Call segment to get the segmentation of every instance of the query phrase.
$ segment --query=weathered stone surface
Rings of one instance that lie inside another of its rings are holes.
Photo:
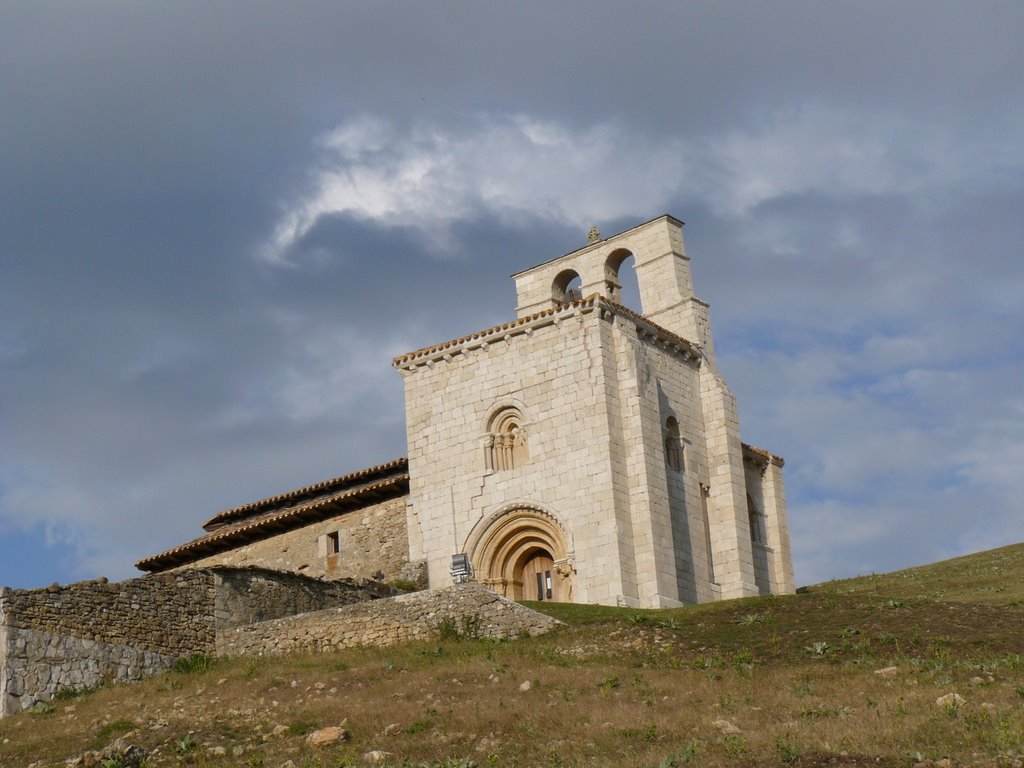
[[[307,736],[306,740],[309,745],[313,747],[322,747],[327,746],[349,739],[349,733],[346,729],[339,726],[332,726],[314,731]]]
[[[235,628],[228,628],[218,633],[217,652],[222,655],[250,655],[273,654],[302,650],[328,650],[359,645],[386,645],[409,640],[436,638],[443,632],[496,639],[541,634],[558,625],[557,620],[507,600],[474,582],[442,589],[415,593]]]
[[[515,274],[519,316],[511,322],[396,357],[393,363],[404,378],[410,487],[408,519],[409,560],[426,559],[432,588],[452,583],[452,555],[468,555],[476,580],[513,599],[537,599],[537,584],[524,576],[524,555],[543,551],[553,600],[656,608],[762,594],[794,591],[781,459],[742,444],[736,400],[717,370],[707,304],[695,296],[680,222],[665,216]],[[631,255],[642,299],[642,315],[621,305],[619,270]],[[581,279],[581,295],[567,297],[565,281],[574,275]]]
[[[320,521],[193,562],[188,568],[206,568],[214,566],[257,567],[301,573],[311,577],[328,579],[343,578],[369,578],[379,574],[385,579],[402,578],[401,572],[408,559],[408,545],[405,515],[406,497],[402,496]],[[323,548],[327,534],[338,535],[339,553],[329,555]]]
[[[959,693],[952,692],[936,698],[936,706],[945,707],[951,707],[958,708],[964,705],[966,701]]]
[[[394,595],[396,590],[378,581],[345,579],[328,581],[262,569],[213,568],[159,574],[112,584],[104,579],[34,590],[4,590],[0,595],[0,716],[27,709],[64,689],[81,689],[112,681],[131,681],[170,668],[176,660],[190,655],[213,653],[218,629]]]

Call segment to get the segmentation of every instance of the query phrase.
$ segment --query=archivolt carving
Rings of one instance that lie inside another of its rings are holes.
[[[571,599],[571,583],[575,570],[574,557],[569,544],[570,538],[561,524],[553,515],[534,505],[525,504],[506,507],[475,526],[467,541],[465,551],[469,554],[477,580],[499,593],[514,599],[522,597],[522,567],[531,557],[544,550],[554,559],[555,571],[565,584],[560,590],[565,599]]]

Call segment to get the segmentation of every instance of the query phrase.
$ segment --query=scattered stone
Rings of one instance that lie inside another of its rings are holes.
[[[216,684],[219,686],[223,685],[229,680],[226,678],[222,678],[218,680]]]
[[[974,676],[969,679],[969,684],[973,686],[980,686],[985,684],[986,680],[979,676]]]
[[[899,667],[895,666],[891,666],[883,668],[874,671],[874,674],[884,677],[891,677],[896,675],[899,671]]]
[[[373,764],[384,762],[392,753],[380,750],[373,750],[363,754],[363,759]]]
[[[232,756],[237,757],[243,756],[246,750],[245,745],[237,745],[232,748]]]
[[[991,715],[996,713],[997,707],[993,703],[989,702],[984,702],[979,705],[980,709]]]
[[[296,766],[293,760],[289,759],[284,763],[279,767],[281,768],[296,768]]]
[[[519,690],[522,692],[527,692],[531,690],[532,684],[530,680],[527,680],[522,682],[519,686]]]
[[[967,703],[965,699],[957,693],[951,692],[936,699],[936,705],[942,707],[960,707]]]
[[[350,736],[348,730],[338,726],[331,726],[313,732],[306,737],[307,744],[313,747],[322,747],[331,745],[339,742],[348,740]]]
[[[397,723],[391,723],[383,729],[382,735],[387,736],[391,736],[397,734],[401,731],[401,726]]]
[[[318,681],[314,686],[315,690],[321,691],[325,689],[326,688],[326,684],[322,682]]]
[[[215,756],[226,756],[227,752],[226,748],[222,746],[209,747],[208,752],[209,754]]]
[[[288,732],[288,727],[282,724],[276,724],[273,728],[270,735],[276,738],[282,736]]]
[[[741,733],[741,729],[733,723],[720,717],[712,722],[712,726],[722,734],[725,735],[733,735]]]

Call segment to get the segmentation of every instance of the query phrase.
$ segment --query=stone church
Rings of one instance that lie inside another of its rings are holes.
[[[417,580],[433,588],[471,579],[513,599],[555,600],[655,608],[794,590],[781,457],[741,442],[736,401],[717,370],[707,303],[695,296],[680,221],[666,215],[605,239],[593,229],[586,247],[516,273],[517,317],[508,323],[398,356],[392,363],[404,381],[409,456],[221,512],[204,524],[205,535],[136,563],[142,571],[157,572],[215,566],[257,566],[328,579],[355,576]],[[640,313],[622,305],[620,273],[631,256],[641,297]]]

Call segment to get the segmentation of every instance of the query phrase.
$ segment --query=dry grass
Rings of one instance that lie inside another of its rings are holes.
[[[218,660],[205,670],[159,676],[132,687],[119,686],[56,702],[52,713],[20,715],[0,721],[0,766],[64,766],[64,760],[123,736],[150,752],[146,766],[280,766],[290,760],[299,768],[370,765],[364,755],[373,749],[392,753],[383,765],[494,766],[866,765],[901,766],[948,757],[960,764],[1009,764],[1024,751],[1024,609],[1024,545],[907,572],[824,584],[792,597],[755,599],[669,611],[637,611],[586,606],[543,606],[571,624],[548,637],[504,643],[467,640],[284,658]],[[308,731],[346,720],[352,738],[339,746],[314,749],[304,741]],[[965,698],[963,706],[938,706],[935,699],[953,691]],[[892,665],[898,669],[884,676],[875,672]]]

